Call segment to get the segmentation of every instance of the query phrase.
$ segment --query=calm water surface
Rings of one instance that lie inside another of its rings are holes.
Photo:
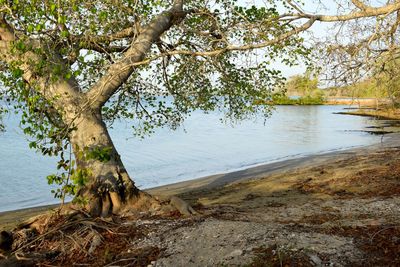
[[[379,122],[365,117],[336,115],[332,113],[342,110],[342,106],[279,106],[265,126],[262,119],[254,121],[245,121],[233,126],[220,123],[218,113],[206,114],[194,113],[177,132],[161,128],[154,135],[143,140],[133,139],[129,124],[122,122],[116,123],[111,131],[112,137],[126,167],[140,188],[148,188],[247,167],[253,165],[322,152],[378,143],[382,137],[361,132],[365,128]],[[28,149],[28,144],[14,117],[6,118],[7,132],[0,134],[0,211],[11,210],[47,204],[56,203],[45,178],[48,174],[55,173],[55,165],[56,159],[45,157]]]

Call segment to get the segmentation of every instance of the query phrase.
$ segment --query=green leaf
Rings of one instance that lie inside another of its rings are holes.
[[[30,24],[27,26],[27,32],[30,33],[34,31],[34,25]]]
[[[55,11],[57,7],[56,4],[52,3],[50,6],[50,11],[53,12]]]
[[[33,149],[31,148],[37,148],[37,143],[35,142],[30,142],[29,144],[29,148]]]
[[[38,23],[35,28],[37,32],[38,31],[41,31],[44,27],[44,25],[39,23]]]
[[[61,34],[61,37],[65,38],[69,36],[69,32],[67,31],[61,31],[60,36]]]

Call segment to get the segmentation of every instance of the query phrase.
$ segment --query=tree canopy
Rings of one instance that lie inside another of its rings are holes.
[[[57,94],[52,94],[43,88],[56,81],[65,80],[71,82],[79,93],[86,94],[88,101],[87,105],[104,106],[102,110],[104,118],[109,121],[123,117],[137,120],[136,130],[150,131],[156,126],[168,125],[175,128],[189,112],[195,109],[212,110],[217,108],[223,110],[231,118],[240,119],[262,107],[253,107],[254,100],[266,98],[269,93],[268,88],[273,88],[282,78],[279,71],[266,66],[271,59],[281,57],[285,62],[292,63],[300,56],[305,55],[310,51],[303,47],[301,38],[296,36],[286,39],[284,43],[278,42],[275,38],[294,30],[293,26],[280,20],[276,5],[271,0],[268,6],[260,8],[239,6],[235,1],[187,1],[184,9],[179,6],[179,1],[173,6],[166,1],[9,1],[3,1],[3,19],[11,26],[16,37],[12,49],[14,54],[30,54],[26,63],[18,56],[6,60],[8,66],[2,77],[3,83],[9,90],[2,91],[3,98],[20,103],[27,103],[16,108],[23,109],[34,107],[34,114],[49,113],[49,102],[56,101]],[[33,76],[45,76],[42,85],[34,85],[22,77],[25,70],[23,64],[28,64]],[[243,50],[266,42],[270,42],[261,56],[255,51],[225,53],[230,50]],[[30,119],[42,125],[53,125],[45,115]],[[29,121],[32,113],[26,110],[25,121]],[[173,101],[165,100],[159,97],[173,96]]]

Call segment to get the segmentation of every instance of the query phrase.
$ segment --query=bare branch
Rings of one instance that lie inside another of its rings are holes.
[[[286,2],[293,8],[301,14],[305,12],[296,4],[298,3],[295,3],[291,0],[287,0]]]
[[[303,14],[305,15],[299,14],[300,18],[301,17],[315,18],[316,20],[324,22],[332,22],[345,21],[352,20],[360,18],[374,17],[382,15],[387,15],[395,12],[399,10],[400,10],[400,2],[394,2],[396,3],[386,5],[381,7],[372,8],[372,7],[365,10],[364,10],[343,15],[323,15]]]
[[[125,51],[130,47],[126,46],[110,45],[106,45],[95,43],[86,43],[88,44],[83,44],[79,46],[80,49],[84,49],[91,50],[101,53],[120,53]]]
[[[370,6],[366,5],[366,4],[359,0],[351,0],[351,1],[354,5],[360,9],[365,11],[366,10],[370,8]]]

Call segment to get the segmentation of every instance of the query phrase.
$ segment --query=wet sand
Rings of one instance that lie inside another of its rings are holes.
[[[275,174],[283,173],[292,170],[311,167],[330,162],[334,162],[347,156],[358,154],[367,154],[383,148],[396,146],[400,141],[400,134],[394,133],[396,134],[387,134],[382,138],[382,142],[372,145],[338,150],[316,154],[270,163],[262,164],[242,170],[214,175],[187,181],[157,187],[147,190],[150,193],[157,195],[176,195],[189,192],[195,190],[206,190],[213,189],[224,186],[231,183],[240,182],[252,179],[258,179]]]

